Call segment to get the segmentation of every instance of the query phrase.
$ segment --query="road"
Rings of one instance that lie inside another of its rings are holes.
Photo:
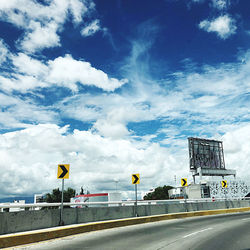
[[[11,249],[42,250],[54,249],[63,250],[85,249],[104,250],[142,249],[153,250],[162,250],[166,249],[177,250],[195,249],[200,250],[212,250],[221,249],[234,250],[239,249],[243,250],[250,249],[250,213],[238,213],[234,214],[196,217],[181,219],[177,219],[138,225],[130,226],[99,231],[76,235],[29,245],[17,247]]]

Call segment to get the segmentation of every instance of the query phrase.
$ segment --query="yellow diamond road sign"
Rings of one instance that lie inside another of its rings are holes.
[[[227,188],[227,182],[228,181],[224,180],[222,182],[221,180],[222,188]]]
[[[69,179],[69,170],[70,164],[59,164],[58,166],[57,179]]]
[[[188,184],[187,182],[187,178],[182,178],[181,181],[181,186],[187,186]]]
[[[140,184],[140,178],[139,174],[132,174],[132,184]]]

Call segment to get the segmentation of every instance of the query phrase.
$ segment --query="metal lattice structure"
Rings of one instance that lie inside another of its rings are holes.
[[[191,138],[193,137],[189,138],[188,137],[189,147],[190,171],[191,170],[195,170],[199,168],[206,169],[225,169],[224,155],[223,150],[223,145],[221,141],[210,140],[198,138]]]
[[[234,170],[226,169],[225,166],[223,147],[222,141],[211,140],[199,138],[188,137],[189,153],[189,159],[190,163],[189,166],[193,176],[194,182],[195,184],[195,176],[199,175],[201,179],[203,176],[222,176],[222,177],[230,175],[236,176],[236,171]]]

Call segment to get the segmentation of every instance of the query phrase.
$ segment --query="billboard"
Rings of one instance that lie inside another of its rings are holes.
[[[205,139],[197,138],[190,137],[189,139],[188,137],[189,151],[190,170],[197,170],[198,168],[207,169],[225,169],[225,166],[223,148],[222,141],[209,140]]]

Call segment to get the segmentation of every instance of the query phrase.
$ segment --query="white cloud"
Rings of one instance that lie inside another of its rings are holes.
[[[108,92],[97,94],[78,93],[46,107],[33,102],[27,95],[22,99],[0,94],[1,111],[0,116],[1,128],[28,128],[21,131],[0,135],[0,156],[3,160],[0,166],[4,173],[2,187],[3,193],[10,194],[14,190],[18,190],[17,194],[27,194],[31,189],[35,192],[49,191],[57,185],[56,174],[57,163],[70,162],[72,169],[71,176],[68,185],[79,188],[85,180],[91,191],[103,191],[112,188],[113,179],[119,179],[121,190],[131,189],[130,174],[135,171],[140,173],[143,181],[140,188],[146,190],[153,186],[168,184],[173,184],[173,176],[177,174],[177,179],[188,175],[188,160],[187,145],[185,136],[190,133],[206,137],[210,135],[219,139],[224,134],[226,157],[226,166],[233,169],[238,166],[240,177],[244,177],[249,165],[243,153],[249,154],[249,140],[248,135],[244,137],[250,127],[243,122],[250,120],[249,107],[250,77],[249,71],[250,59],[249,53],[245,54],[243,59],[237,62],[212,66],[205,65],[197,71],[188,70],[181,72],[176,72],[166,80],[159,82],[150,76],[149,67],[141,56],[151,45],[151,40],[147,37],[147,42],[142,41],[134,43],[130,59],[125,62],[129,64],[129,78],[133,80],[129,90],[122,89],[120,93]],[[79,84],[97,87],[107,91],[112,91],[124,84],[126,80],[113,79],[104,72],[95,68],[89,63],[82,60],[77,60],[68,55],[45,61],[20,53],[7,57],[12,61],[14,73],[2,75],[0,81],[2,89],[8,92],[15,90],[25,93],[34,94],[37,88],[62,86],[77,91]],[[66,127],[61,128],[54,124],[65,118],[86,122],[91,122],[94,126],[88,131],[75,131],[70,134]],[[164,121],[163,127],[157,128],[148,124],[134,131],[127,129],[128,122]],[[152,139],[168,146],[164,148],[157,143],[152,143]],[[32,123],[51,123],[46,125],[31,126]],[[163,139],[156,137],[160,134],[166,135]],[[144,134],[146,136],[138,136],[136,132]],[[241,139],[235,143],[236,136]],[[230,125],[237,122],[238,126]],[[9,164],[9,169],[3,162]],[[234,147],[229,146],[235,142]],[[17,187],[16,183],[22,184]]]
[[[246,123],[246,124],[240,126],[238,125],[234,126],[222,137],[224,144],[225,158],[226,168],[235,169],[237,170],[238,177],[245,179],[249,184],[250,172],[249,174],[250,158],[249,159],[250,151],[250,124]]]
[[[66,185],[78,189],[83,185],[88,187],[91,192],[101,192],[109,190],[115,190],[114,178],[119,180],[118,189],[124,191],[132,190],[131,181],[131,174],[137,172],[141,173],[141,179],[140,190],[144,192],[156,184],[163,185],[172,178],[174,171],[170,165],[174,164],[179,166],[175,169],[176,173],[180,173],[180,167],[185,162],[182,157],[175,160],[169,153],[167,149],[160,148],[158,144],[153,144],[145,148],[139,148],[134,143],[127,140],[114,140],[109,138],[105,138],[87,131],[83,131],[75,130],[73,134],[64,135],[68,127],[61,127],[51,124],[33,126],[24,130],[4,134],[0,135],[0,153],[1,161],[0,166],[2,170],[1,195],[18,195],[45,192],[50,191],[60,185],[60,180],[56,179],[57,164],[64,163],[70,163],[70,177]]]
[[[15,90],[25,93],[25,92],[39,88],[51,87],[55,86],[60,87],[65,87],[70,89],[73,91],[78,91],[78,84],[93,86],[100,88],[106,91],[113,91],[126,83],[126,79],[119,80],[115,78],[110,77],[104,72],[95,68],[88,62],[73,59],[69,54],[64,57],[59,57],[53,60],[43,62],[38,60],[23,53],[18,54],[9,56],[14,66],[13,73],[9,73],[4,76],[0,76],[0,85],[2,89],[8,92]]]
[[[0,5],[0,19],[9,22],[25,31],[23,38],[19,39],[19,44],[21,48],[27,52],[31,52],[33,53],[40,50],[57,46],[60,46],[60,39],[58,34],[62,31],[64,22],[67,20],[69,12],[71,14],[73,23],[76,25],[80,24],[84,15],[89,11],[93,10],[95,6],[92,1],[68,0],[55,0],[49,1],[46,6],[33,0],[15,0],[11,1],[1,0]]]
[[[189,176],[188,155],[186,139],[178,141],[174,140],[169,144],[169,148],[162,148],[157,143],[141,146],[141,144],[131,140],[114,139],[102,137],[89,131],[82,131],[76,130],[71,134],[67,133],[68,126],[62,127],[52,124],[41,124],[36,126],[32,126],[23,130],[2,134],[0,136],[0,155],[1,159],[0,166],[2,170],[2,181],[0,184],[1,196],[10,195],[20,195],[44,192],[48,192],[55,188],[60,187],[61,183],[56,178],[57,165],[61,163],[70,163],[70,177],[65,186],[76,188],[78,192],[81,186],[83,186],[93,192],[101,192],[115,190],[115,179],[119,180],[118,187],[125,194],[132,190],[131,181],[131,174],[135,173],[140,173],[141,178],[140,191],[146,191],[150,188],[166,184],[174,184],[174,176],[177,175],[177,182],[184,177]],[[226,166],[229,169],[236,169],[238,174],[242,179],[250,177],[247,173],[250,162],[248,158],[250,151],[249,125],[235,127],[223,136]],[[175,149],[175,143],[181,146]]]
[[[37,22],[31,22],[29,32],[28,30],[24,36],[24,38],[20,43],[23,50],[30,52],[34,52],[37,50],[41,50],[41,49],[53,47],[60,46],[60,39],[57,33],[58,27],[58,26],[55,22],[51,22],[46,25],[46,26],[42,27],[41,23]]]
[[[38,106],[34,103],[29,100],[22,100],[17,97],[13,97],[2,93],[0,93],[0,101],[1,105],[0,116],[0,124],[2,129],[10,129],[25,128],[30,126],[30,124],[56,122],[58,119],[58,114],[52,110],[48,107]]]
[[[52,61],[48,61],[49,69],[49,74],[47,78],[47,81],[58,85],[62,85],[76,91],[77,87],[76,83],[80,83],[84,85],[95,86],[104,90],[108,91],[112,91],[120,87],[128,81],[126,79],[118,80],[114,78],[109,78],[107,74],[100,70],[93,68],[90,63],[83,61],[78,61],[73,59],[69,54],[64,57],[59,57]]]
[[[95,33],[101,29],[100,25],[99,20],[95,20],[87,26],[83,28],[81,32],[82,36],[86,36],[85,37],[94,35]]]
[[[195,3],[201,4],[207,2],[208,2],[210,6],[211,7],[219,10],[220,11],[227,9],[231,4],[231,0],[193,0],[190,2]]]
[[[220,10],[226,9],[229,2],[229,0],[212,0],[212,7],[216,8]]]
[[[207,0],[192,0],[192,2],[197,3],[202,3],[206,1]]]
[[[157,82],[152,80],[147,82],[137,78],[133,82],[133,91],[129,92],[113,93],[105,93],[95,96],[87,94],[80,94],[67,98],[56,106],[61,112],[63,116],[85,122],[90,122],[94,124],[93,128],[99,135],[115,138],[125,138],[128,136],[136,136],[136,133],[140,133],[141,127],[137,127],[136,122],[142,122],[153,121],[157,124],[159,119],[172,129],[176,130],[171,125],[178,121],[178,133],[174,132],[173,139],[180,137],[182,132],[187,130],[191,133],[195,133],[198,136],[207,136],[206,133],[216,135],[225,133],[227,130],[219,125],[225,123],[231,123],[250,118],[249,111],[247,104],[249,96],[250,84],[250,76],[249,71],[250,57],[247,52],[243,59],[241,57],[237,63],[219,64],[213,67],[205,65],[199,70],[199,75],[196,71],[178,72],[170,80],[162,81],[160,88]],[[147,134],[154,133],[155,138],[161,131],[161,127],[157,132],[153,132],[148,124],[142,126],[142,133]],[[131,122],[135,123],[135,131],[129,130],[125,127]],[[167,137],[171,131],[165,133]],[[142,76],[147,75],[142,72]]]
[[[17,70],[18,73],[30,75],[37,77],[41,77],[47,74],[48,73],[48,69],[46,65],[43,62],[28,56],[27,55],[23,53],[19,53],[18,55],[12,55],[11,57],[13,64]]]
[[[120,122],[113,123],[115,122],[108,120],[98,119],[93,126],[93,129],[98,131],[98,135],[99,134],[105,137],[118,138],[124,138],[124,137],[129,135],[128,128],[127,130],[126,124],[123,124]]]
[[[73,22],[77,24],[82,22],[83,15],[89,10],[93,10],[95,8],[95,4],[93,2],[89,1],[89,5],[84,5],[88,2],[87,1],[71,0],[69,0],[69,9],[73,17]]]
[[[226,39],[237,32],[236,31],[237,28],[235,24],[235,20],[227,15],[224,15],[210,21],[209,20],[205,20],[201,22],[200,21],[199,28],[204,30],[208,32],[214,32],[222,39]]]
[[[7,46],[1,38],[0,40],[0,64],[1,64],[5,61],[7,57],[9,52]]]
[[[27,75],[17,75],[13,74],[11,79],[9,78],[4,77],[0,76],[0,83],[1,89],[7,92],[14,90],[18,91],[22,93],[27,93],[28,90],[34,89],[40,87],[45,87],[49,86],[45,83],[36,79],[35,77]]]

